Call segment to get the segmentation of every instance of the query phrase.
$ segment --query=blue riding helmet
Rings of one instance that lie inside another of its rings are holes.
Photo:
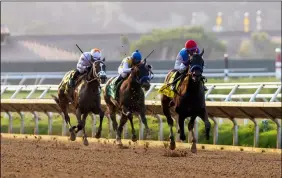
[[[132,53],[131,57],[136,65],[138,63],[141,62],[142,58],[142,57],[141,53],[137,50],[136,51]]]

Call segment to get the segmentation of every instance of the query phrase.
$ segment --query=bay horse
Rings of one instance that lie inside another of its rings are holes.
[[[205,97],[205,92],[203,86],[203,82],[204,77],[202,76],[204,61],[202,57],[204,53],[204,49],[200,54],[194,54],[189,57],[190,64],[187,70],[181,74],[180,73],[180,78],[184,79],[179,85],[177,94],[172,98],[162,94],[161,101],[163,113],[167,117],[167,122],[170,128],[170,149],[173,150],[175,149],[175,140],[173,130],[173,120],[171,116],[171,111],[178,115],[179,130],[180,138],[183,141],[187,140],[184,131],[184,122],[187,117],[190,117],[190,120],[188,124],[188,129],[191,134],[192,131],[192,145],[191,150],[194,154],[197,151],[196,146],[196,139],[194,133],[194,123],[197,116],[203,120],[205,124],[205,131],[206,139],[209,140],[209,134],[211,125],[208,119],[208,112],[206,108]],[[168,73],[165,80],[165,84],[169,82],[169,76],[177,71],[173,70]]]
[[[93,62],[90,71],[78,79],[73,93],[72,94],[74,99],[72,104],[74,107],[76,112],[76,116],[78,124],[77,126],[72,126],[70,122],[70,118],[68,114],[69,103],[70,101],[68,97],[64,94],[64,90],[59,88],[58,91],[58,97],[54,96],[53,97],[56,102],[64,114],[64,118],[69,127],[70,136],[70,140],[73,141],[76,139],[76,134],[81,130],[83,130],[83,142],[87,147],[88,143],[87,136],[85,130],[85,125],[86,119],[89,113],[99,114],[100,118],[100,122],[98,130],[95,136],[96,138],[100,138],[101,136],[103,117],[104,119],[104,112],[101,106],[101,88],[100,83],[105,83],[107,78],[106,73],[106,67],[105,62],[104,64],[105,59]],[[81,118],[82,115],[82,120]]]
[[[107,107],[107,112],[110,116],[113,123],[113,128],[116,133],[116,138],[118,145],[122,145],[121,138],[121,134],[123,130],[123,127],[126,123],[128,118],[130,122],[132,130],[132,141],[135,142],[137,141],[137,138],[133,123],[133,114],[139,114],[142,122],[145,126],[146,131],[146,135],[148,135],[150,131],[147,122],[146,114],[145,97],[144,93],[143,88],[148,91],[150,87],[150,82],[153,77],[152,66],[146,64],[146,58],[140,63],[132,68],[130,75],[124,80],[119,88],[117,88],[117,98],[116,100],[109,94],[110,86],[114,78],[112,78],[106,83],[104,95],[104,99],[106,103]],[[116,119],[116,112],[121,113],[121,117],[119,127]]]

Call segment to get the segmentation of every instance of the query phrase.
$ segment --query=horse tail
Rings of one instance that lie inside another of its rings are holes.
[[[58,97],[52,94],[51,95],[51,96],[58,105],[59,105],[60,101]]]

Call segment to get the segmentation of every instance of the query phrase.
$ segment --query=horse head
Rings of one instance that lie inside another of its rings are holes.
[[[150,86],[150,81],[153,79],[154,75],[152,71],[152,66],[147,64],[146,60],[145,58],[142,62],[132,68],[131,73],[132,77],[136,80],[136,82],[140,84],[142,88],[144,88],[146,91],[149,90]]]
[[[190,58],[190,67],[188,72],[189,72],[192,77],[192,79],[194,82],[198,82],[201,81],[202,77],[204,62],[203,58],[204,50],[204,48],[200,54],[194,53]]]
[[[96,61],[92,64],[93,72],[93,76],[98,78],[100,79],[102,84],[106,83],[107,78],[106,71],[106,66],[104,62],[105,60],[105,58],[102,59],[104,60],[100,60]]]

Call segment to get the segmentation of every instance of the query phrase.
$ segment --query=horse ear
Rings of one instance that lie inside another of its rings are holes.
[[[200,54],[201,58],[203,56],[204,52],[204,47],[202,51]]]
[[[151,66],[150,64],[146,66],[150,69],[154,68],[152,66],[152,65]]]
[[[106,58],[105,60],[105,56],[102,60],[102,62],[105,62]]]
[[[143,63],[146,64],[147,60],[146,62],[146,57],[144,60],[143,58]]]

